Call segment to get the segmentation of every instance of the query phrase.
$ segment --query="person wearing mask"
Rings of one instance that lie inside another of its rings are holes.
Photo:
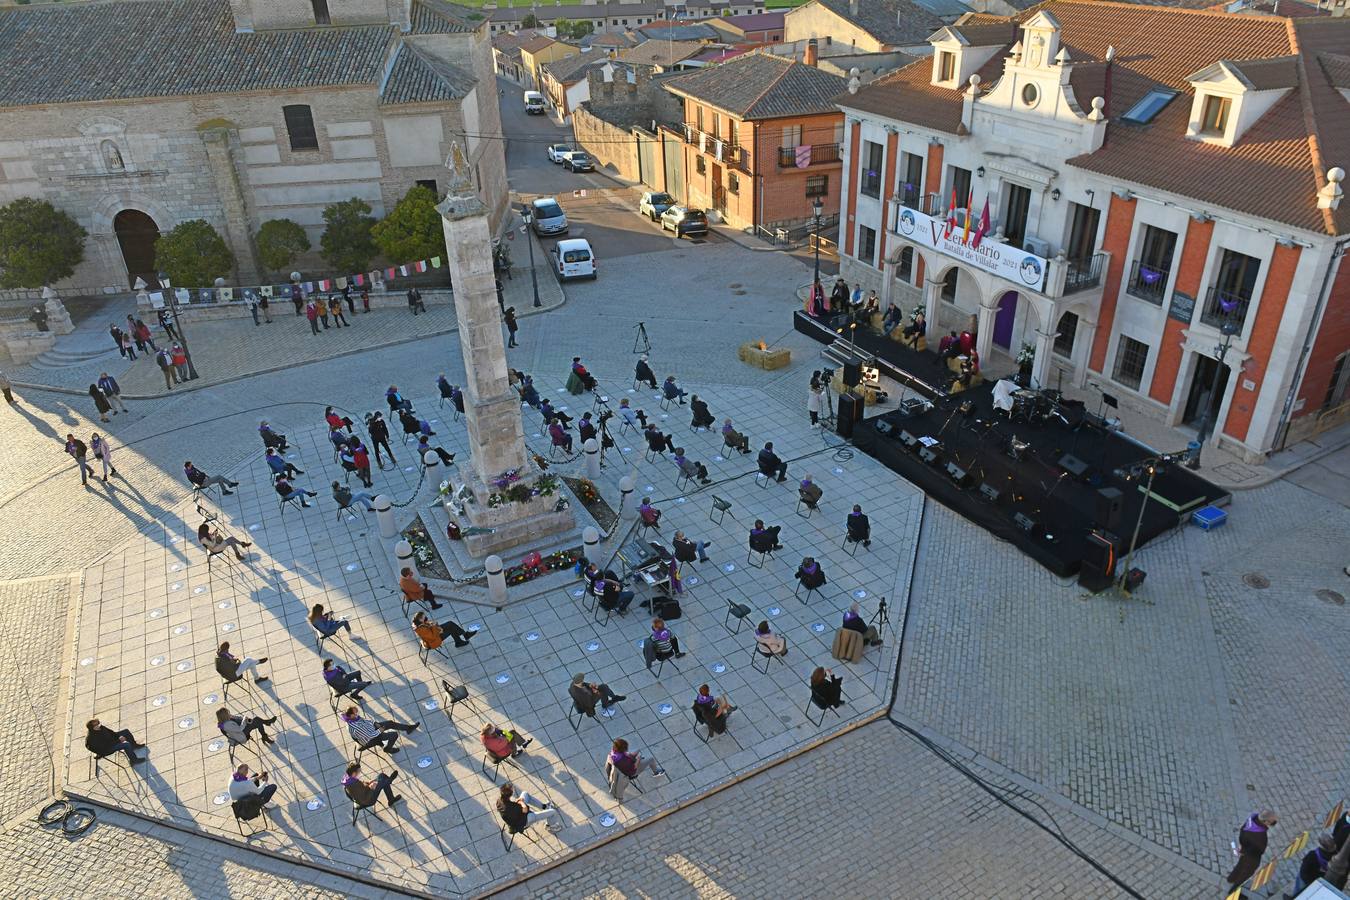
[[[1304,855],[1298,873],[1292,892],[1284,896],[1287,898],[1296,898],[1311,884],[1326,874],[1331,858],[1337,853],[1337,844],[1332,834],[1324,834],[1319,837],[1318,846]]]
[[[591,418],[591,413],[587,412],[583,414],[578,422],[578,436],[584,447],[586,440],[597,439],[597,430],[595,425]]]
[[[548,803],[538,800],[526,792],[516,793],[513,785],[508,782],[501,786],[496,806],[499,815],[511,833],[520,833],[536,821],[547,821],[551,831],[560,829],[561,824],[558,820],[560,812]]]
[[[220,486],[222,494],[229,495],[233,493],[229,488],[238,487],[240,482],[230,480],[222,476],[211,476],[193,465],[192,461],[186,460],[183,467],[186,479],[197,489],[204,490],[213,486]]]
[[[107,398],[96,383],[91,383],[88,389],[88,393],[96,408],[100,421],[105,423],[110,421],[107,414],[111,411],[112,407]]]
[[[537,410],[542,402],[541,398],[533,384],[531,376],[526,375],[522,378],[520,390],[522,402]]]
[[[399,586],[407,603],[419,602],[427,602],[433,611],[441,608],[442,604],[437,601],[430,587],[423,585],[413,572],[411,567],[406,567],[401,568]]]
[[[763,654],[771,656],[786,656],[788,651],[786,640],[780,635],[773,632],[768,623],[765,619],[756,628],[755,636],[757,647]]]
[[[267,447],[265,454],[265,462],[274,477],[280,476],[289,478],[297,474],[304,474],[304,471],[291,464],[273,448]]]
[[[411,402],[403,397],[397,386],[391,384],[387,390],[385,395],[387,404],[391,412],[395,414],[403,410],[411,411],[413,407]]]
[[[569,427],[573,419],[565,413],[559,410],[555,409],[548,399],[540,399],[537,409],[546,423],[555,420],[562,424],[565,428]]]
[[[71,456],[76,462],[80,472],[83,486],[87,488],[90,469],[87,459],[88,449],[86,445],[72,434],[68,433],[64,448],[64,452]]]
[[[353,464],[358,477],[367,488],[372,488],[373,484],[369,454],[363,443],[357,438],[353,437],[348,445]]]
[[[349,695],[351,699],[357,702],[362,702],[361,693],[373,683],[362,678],[359,671],[347,672],[344,667],[336,664],[331,658],[325,658],[322,663],[322,675],[326,683],[338,696]]]
[[[730,713],[736,710],[736,706],[732,705],[726,695],[718,696],[713,695],[708,684],[703,684],[698,688],[694,701],[695,707],[702,722],[707,725],[712,733],[723,733],[726,728],[726,721]]]
[[[775,477],[780,483],[786,480],[787,463],[780,459],[774,451],[772,442],[766,442],[763,448],[759,453],[757,459],[760,472],[769,477]]]
[[[142,320],[138,318],[134,322],[136,336],[141,342],[149,347],[151,351],[157,351],[157,347],[153,339],[152,332],[146,323]]]
[[[421,434],[418,439],[417,452],[419,460],[424,459],[426,453],[430,451],[436,453],[439,458],[442,465],[448,467],[454,464],[454,456],[438,446],[430,444],[427,435]]]
[[[615,577],[611,577],[612,573],[607,573],[601,581],[601,596],[598,602],[602,608],[608,611],[616,612],[621,616],[626,616],[629,607],[635,596],[634,592],[623,588],[622,582]]]
[[[710,542],[690,540],[682,531],[677,530],[674,534],[672,544],[673,544],[674,558],[679,562],[691,563],[695,561],[706,563],[710,560],[706,554],[706,548]]]
[[[288,443],[285,435],[272,429],[266,420],[261,420],[258,430],[259,434],[265,448],[272,448],[281,453],[285,453],[288,449]]]
[[[346,725],[351,737],[361,751],[368,750],[378,746],[390,755],[401,750],[397,745],[399,731],[408,735],[420,727],[420,723],[401,723],[391,720],[373,721],[362,717],[356,706],[350,706],[342,713],[341,718]]]
[[[239,745],[247,743],[256,730],[265,744],[274,744],[275,740],[267,734],[266,727],[276,724],[277,717],[264,718],[255,716],[247,717],[233,715],[225,706],[216,710],[217,729],[234,744]]]
[[[170,356],[180,382],[188,381],[190,376],[186,352],[185,348],[180,343],[175,342],[170,349]]]
[[[1273,810],[1252,813],[1239,829],[1238,836],[1238,859],[1226,878],[1228,884],[1235,887],[1242,884],[1257,871],[1268,845],[1268,830],[1277,824],[1278,818]]]
[[[251,547],[252,543],[224,534],[209,521],[204,521],[198,526],[197,537],[199,544],[210,555],[221,553],[228,549],[232,550],[239,561],[245,560],[245,554],[241,548]]]
[[[807,402],[807,407],[810,420],[810,426],[814,428],[819,426],[819,416],[822,408],[823,398],[823,386],[817,382],[813,382],[809,388]]]
[[[254,777],[250,773],[250,767],[246,764],[240,764],[231,777],[228,791],[232,804],[250,800],[259,807],[266,805],[276,793],[277,785],[270,783],[269,773],[264,771]]]
[[[347,619],[335,619],[325,608],[322,604],[314,604],[308,618],[312,627],[325,638],[332,638],[340,631],[345,629],[349,636],[353,635],[351,624]]]
[[[706,485],[712,483],[705,465],[699,462],[695,462],[687,458],[683,447],[677,447],[674,451],[673,461],[681,475],[690,479],[697,479],[700,484]]]
[[[344,315],[340,296],[334,295],[330,300],[328,305],[329,313],[333,319],[335,327],[341,327],[349,325]]]
[[[643,758],[641,754],[636,752],[630,752],[628,742],[624,739],[620,738],[613,741],[611,753],[608,758],[609,766],[621,773],[629,779],[636,778],[643,770],[650,770],[654,776],[658,777],[664,775],[665,771],[654,757]]]
[[[371,440],[375,455],[376,463],[383,471],[385,467],[381,455],[381,449],[388,454],[391,464],[398,464],[390,446],[388,425],[381,412],[376,411],[367,416],[365,420],[368,434]]]
[[[670,630],[662,618],[654,618],[651,624],[650,643],[657,659],[668,658],[672,655],[676,658],[683,658],[686,654],[680,650],[678,639]]]
[[[345,509],[356,503],[361,503],[366,512],[374,512],[373,496],[366,492],[353,493],[349,488],[337,481],[331,483],[332,497],[341,509]]]
[[[283,502],[298,499],[303,508],[310,508],[307,498],[317,496],[315,492],[293,485],[283,476],[276,479],[274,489]]]
[[[508,307],[503,314],[504,321],[508,332],[508,348],[514,348],[518,346],[516,337],[518,329],[518,325],[516,317],[516,312],[514,307]]]
[[[750,547],[757,552],[764,552],[768,550],[781,550],[782,546],[778,539],[782,526],[766,527],[761,519],[756,519],[750,533]]]
[[[256,659],[246,656],[241,660],[230,653],[230,642],[222,642],[218,648],[216,659],[216,667],[218,672],[223,678],[227,678],[231,681],[241,679],[249,672],[253,673],[255,683],[262,683],[269,680],[268,676],[260,674],[258,670],[259,665],[268,661],[268,657],[263,657]]]
[[[818,509],[818,503],[823,495],[823,491],[813,480],[811,475],[807,475],[799,484],[799,497],[803,503],[805,503],[809,509],[814,510]]]
[[[130,731],[125,729],[114,731],[101,723],[100,719],[94,718],[86,723],[87,732],[85,742],[86,749],[97,757],[106,757],[120,751],[124,753],[132,765],[140,765],[146,761],[144,757],[139,757],[132,751],[146,747],[144,743],[138,742]]]
[[[472,637],[477,634],[477,630],[466,630],[451,619],[439,624],[432,621],[424,612],[417,612],[412,619],[413,629],[425,648],[434,649],[441,647],[446,636],[453,638],[456,647],[468,646]]]
[[[802,562],[794,576],[806,590],[818,589],[824,586],[827,582],[823,569],[813,558],[808,556],[803,558]]]
[[[707,403],[695,394],[690,397],[691,423],[691,428],[698,429],[710,429],[715,423],[715,417],[710,413]]]
[[[554,418],[550,422],[547,428],[552,446],[562,448],[565,452],[571,454],[573,447],[573,437],[565,431],[561,423],[558,419]]]
[[[612,705],[626,700],[626,695],[617,694],[606,683],[594,683],[585,681],[585,673],[577,673],[572,678],[568,693],[578,709],[593,715],[594,708],[597,702],[601,703],[602,708],[608,710]]]
[[[160,326],[171,339],[176,340],[180,338],[175,328],[175,324],[173,316],[170,310],[166,309],[162,309],[157,312],[157,318]]]
[[[325,406],[324,418],[331,433],[345,429],[349,434],[353,433],[353,421],[348,417],[339,415],[332,406]]]
[[[748,442],[748,437],[736,430],[731,419],[726,418],[722,427],[722,433],[725,446],[738,451],[744,455],[751,452]]]
[[[126,408],[120,398],[121,390],[120,385],[114,378],[104,371],[100,376],[96,383],[113,409],[113,413],[126,412]]]
[[[347,766],[342,781],[344,791],[357,807],[366,807],[373,806],[383,794],[387,804],[393,806],[402,801],[403,797],[392,792],[392,784],[399,774],[397,770],[391,773],[381,773],[373,780],[363,780],[361,776],[361,766],[359,762],[353,762]]]
[[[836,709],[846,703],[842,697],[842,678],[834,675],[831,671],[822,667],[816,667],[810,678],[810,686],[813,701],[821,708]]]
[[[100,462],[102,470],[102,481],[107,482],[110,474],[115,477],[119,474],[112,464],[111,459],[113,450],[110,441],[97,433],[93,433],[91,437],[90,448],[95,458]]]
[[[509,729],[502,730],[490,722],[484,724],[480,732],[480,740],[483,746],[494,758],[501,760],[520,755],[532,741],[517,730]]]
[[[639,506],[638,511],[640,519],[645,526],[658,530],[661,516],[661,511],[652,505],[649,498],[644,497]]]
[[[879,634],[875,627],[867,624],[862,617],[859,604],[855,601],[851,604],[849,609],[844,612],[841,627],[862,634],[864,645],[879,645],[881,642]]]
[[[684,397],[688,394],[677,385],[673,375],[668,375],[662,387],[663,393],[666,400],[676,400],[681,406],[685,405]]]

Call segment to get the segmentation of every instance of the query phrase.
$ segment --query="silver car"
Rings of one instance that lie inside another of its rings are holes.
[[[532,203],[533,228],[536,234],[543,236],[556,236],[565,235],[568,230],[568,221],[558,201],[552,197],[536,198]]]

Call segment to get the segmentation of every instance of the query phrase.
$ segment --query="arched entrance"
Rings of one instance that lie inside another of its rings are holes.
[[[129,286],[133,286],[137,277],[142,277],[149,286],[158,286],[155,252],[155,243],[161,233],[155,222],[148,214],[136,209],[124,209],[114,217],[113,226],[127,269]]]

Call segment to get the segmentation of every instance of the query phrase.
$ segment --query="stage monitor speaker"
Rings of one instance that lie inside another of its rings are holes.
[[[855,424],[862,419],[864,405],[862,399],[850,393],[844,393],[839,396],[837,408],[836,429],[838,435],[845,438],[851,438]]]
[[[1014,522],[1019,529],[1033,535],[1038,527],[1038,523],[1026,515],[1019,512],[1014,515]]]
[[[999,489],[988,483],[981,483],[979,490],[983,498],[996,505],[999,503],[1001,496]]]
[[[1071,454],[1065,454],[1058,461],[1058,466],[1063,469],[1076,479],[1082,479],[1085,475],[1089,467],[1088,463]]]
[[[843,364],[842,377],[843,381],[846,386],[851,387],[858,385],[862,379],[861,364],[856,362],[846,362]]]
[[[1130,569],[1125,577],[1125,588],[1127,592],[1132,592],[1142,585],[1146,576],[1146,572],[1136,567]]]
[[[1096,491],[1096,510],[1095,523],[1097,527],[1113,531],[1119,527],[1122,515],[1123,495],[1119,489],[1112,487],[1105,487]]]
[[[906,430],[902,430],[899,436],[899,440],[907,449],[912,451],[918,444],[918,438]]]
[[[954,462],[948,462],[946,468],[947,473],[952,480],[958,487],[965,488],[969,477],[967,472]]]
[[[926,463],[930,465],[936,466],[939,462],[942,455],[942,451],[938,445],[922,447],[919,452],[920,458]]]
[[[892,435],[894,429],[894,425],[884,417],[880,417],[874,420],[874,426],[877,432],[884,436]]]
[[[1117,535],[1099,528],[1091,530],[1086,537],[1084,554],[1080,566],[1079,584],[1095,594],[1106,589],[1114,582],[1116,565],[1120,543]]]

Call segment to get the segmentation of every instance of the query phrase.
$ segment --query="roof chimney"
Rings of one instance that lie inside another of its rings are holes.
[[[805,49],[803,59],[804,64],[814,67],[817,66],[818,58],[818,46],[816,38],[809,38]]]
[[[849,5],[850,15],[855,18],[858,16],[858,0],[850,0]]]

